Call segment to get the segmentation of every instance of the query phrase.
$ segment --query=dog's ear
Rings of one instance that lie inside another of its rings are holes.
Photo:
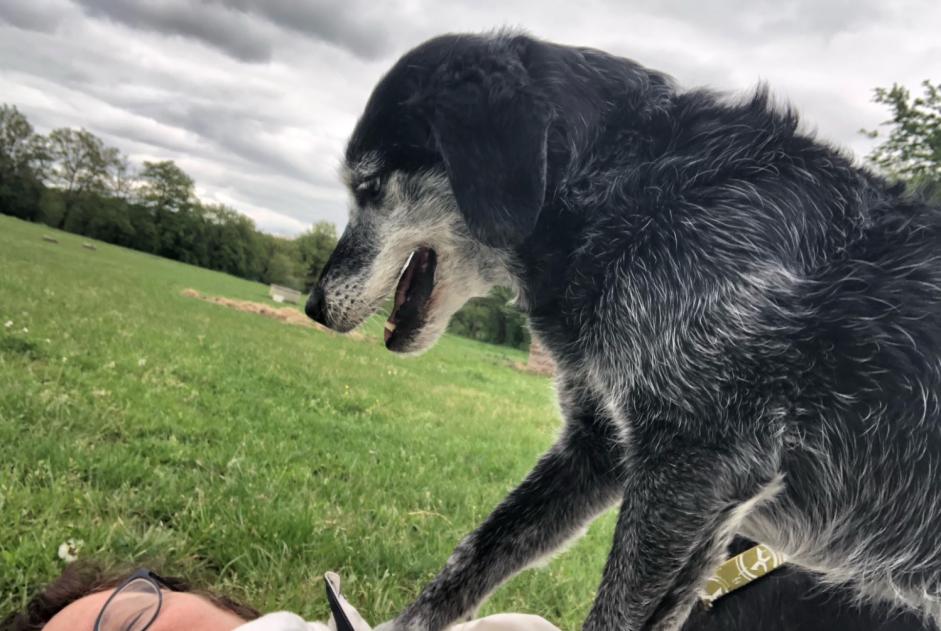
[[[448,176],[459,207],[473,235],[485,244],[497,247],[517,244],[531,233],[535,226],[546,196],[548,109],[529,84],[525,71],[517,65],[512,70],[504,69],[488,72],[477,69],[447,83],[437,90],[429,117],[437,147],[443,157]]]

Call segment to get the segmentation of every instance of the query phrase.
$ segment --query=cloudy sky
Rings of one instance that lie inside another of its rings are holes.
[[[226,203],[253,218],[262,230],[292,236],[320,218],[345,225],[346,198],[335,174],[343,146],[374,83],[402,52],[431,36],[450,31],[478,31],[500,26],[521,27],[540,37],[609,50],[673,75],[682,83],[740,91],[766,80],[778,96],[792,101],[821,136],[864,156],[872,143],[857,133],[861,127],[873,128],[886,118],[886,111],[871,102],[872,87],[899,82],[915,88],[922,79],[941,80],[941,3],[937,0],[753,0],[749,2],[682,0],[462,0],[455,2],[423,0],[0,0],[0,101],[17,105],[42,133],[59,126],[84,126],[127,153],[133,161],[173,159],[195,178],[201,198]]]

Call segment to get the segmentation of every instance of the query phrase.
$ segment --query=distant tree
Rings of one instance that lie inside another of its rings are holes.
[[[512,290],[502,287],[495,287],[488,296],[473,299],[454,315],[449,326],[449,332],[481,341],[524,349],[529,346],[530,336],[524,316],[510,302],[513,297]]]
[[[66,227],[73,213],[82,202],[105,194],[108,189],[108,173],[120,156],[117,149],[105,146],[102,140],[87,130],[81,129],[60,128],[52,131],[49,135],[46,145],[50,166],[48,177],[51,184],[61,190],[63,209],[55,227],[61,228]]]
[[[251,219],[224,205],[202,203],[196,196],[194,180],[172,161],[145,162],[138,173],[126,156],[87,130],[63,128],[52,131],[46,139],[35,133],[28,120],[14,106],[0,105],[0,211],[116,244],[251,279],[307,290],[317,279],[337,241],[335,225],[320,221],[295,240],[260,233]],[[513,337],[509,330],[498,321],[499,337]]]
[[[69,220],[72,225],[69,229],[97,239],[129,247],[135,247],[136,237],[136,228],[132,220],[132,208],[135,175],[126,155],[114,150],[108,150],[109,155],[105,167],[105,176],[102,184],[103,190],[86,192],[78,205],[72,212]]]
[[[198,251],[200,241],[205,235],[202,213],[196,198],[194,180],[172,161],[144,162],[139,177],[137,201],[151,213],[158,237],[154,253],[185,262],[200,265],[209,258],[207,253]]]
[[[17,169],[29,169],[38,177],[42,176],[45,163],[45,150],[43,138],[36,133],[26,117],[14,106],[3,104],[0,108],[0,158],[7,161],[9,165]]]
[[[930,184],[941,184],[941,83],[935,85],[927,80],[922,83],[923,95],[913,98],[907,88],[894,83],[891,88],[875,88],[874,101],[888,106],[893,117],[882,124],[890,129],[884,141],[870,153],[869,159],[888,175],[913,185]],[[862,132],[873,138],[883,137],[878,130],[868,131]]]
[[[133,230],[132,241],[128,246],[141,251],[155,254],[159,248],[160,238],[155,221],[155,218],[151,210],[138,202],[131,201],[126,204],[128,218]]]
[[[153,209],[160,209],[170,212],[176,212],[189,210],[195,200],[195,184],[191,177],[172,161],[149,162],[145,161],[139,176],[140,183],[139,198],[144,205]]]
[[[110,195],[121,200],[130,201],[134,198],[135,186],[137,179],[137,173],[125,154],[119,152],[115,154],[115,158],[108,166],[106,181],[107,189]]]
[[[45,162],[45,150],[42,137],[37,135],[26,118],[15,106],[0,105],[0,212],[34,221],[39,215],[41,198],[43,190],[42,181]]]
[[[303,290],[308,291],[317,281],[324,266],[337,243],[337,237],[335,225],[326,221],[319,221],[295,240],[299,257],[304,271]]]
[[[276,284],[293,288],[299,290],[303,290],[305,273],[295,240],[287,239],[261,233],[259,234],[262,250],[262,267],[260,280],[267,284]]]
[[[252,220],[231,208],[221,204],[204,206],[205,216],[208,222],[207,232],[210,266],[221,271],[242,277],[257,280],[261,279],[264,266],[264,249],[261,238]]]
[[[100,196],[90,194],[86,199],[86,203],[80,204],[74,212],[71,222],[75,228],[83,234],[96,239],[128,247],[134,247],[136,232],[135,227],[131,220],[128,202],[120,198],[107,195]]]

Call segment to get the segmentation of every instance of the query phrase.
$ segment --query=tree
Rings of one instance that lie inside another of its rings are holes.
[[[195,183],[185,172],[172,161],[149,162],[145,161],[139,177],[141,184],[139,192],[139,198],[143,204],[155,210],[159,209],[169,212],[176,212],[189,210],[195,200]]]
[[[268,284],[276,284],[293,288],[299,290],[303,290],[305,273],[299,255],[296,241],[270,235],[259,233],[262,246],[262,260],[261,281]]]
[[[134,193],[137,176],[133,167],[125,154],[119,152],[115,154],[115,158],[108,166],[106,181],[107,188],[110,195],[116,198],[127,202],[131,201]]]
[[[172,161],[145,162],[139,176],[140,184],[137,192],[139,203],[151,213],[158,237],[154,253],[192,264],[199,264],[209,258],[193,251],[203,235],[202,214],[196,199],[194,181]]]
[[[303,289],[315,283],[337,242],[335,225],[321,221],[295,240],[260,233],[251,219],[222,204],[204,204],[196,196],[194,180],[172,161],[146,162],[138,174],[125,155],[85,129],[56,128],[46,139],[35,133],[28,120],[14,106],[0,105],[0,211],[113,243],[243,277]],[[511,336],[499,321],[496,326],[500,338]]]
[[[105,146],[102,140],[87,130],[81,129],[60,128],[52,131],[48,137],[47,154],[51,162],[51,166],[48,176],[51,184],[61,189],[63,202],[63,211],[56,225],[59,229],[66,227],[70,217],[82,200],[90,196],[99,196],[107,193],[109,169],[120,159],[117,149]]]
[[[81,214],[81,220],[74,216],[73,223],[80,226],[81,233],[96,239],[124,246],[133,247],[135,240],[135,227],[131,220],[128,203],[120,198],[111,196],[95,196],[89,198],[87,204],[80,205],[76,211],[76,215]]]
[[[30,220],[36,219],[39,213],[45,152],[42,137],[36,134],[26,117],[13,106],[0,105],[0,211],[11,215]]]
[[[337,243],[337,237],[335,225],[326,221],[320,221],[296,239],[297,250],[304,271],[303,290],[308,291],[316,283],[324,266]]]
[[[511,289],[496,286],[488,296],[472,299],[454,315],[449,325],[449,331],[462,336],[494,344],[500,344],[518,348],[528,348],[530,337],[524,316],[510,304],[513,296]]]
[[[3,104],[0,108],[0,156],[11,167],[18,170],[31,169],[36,176],[42,176],[42,169],[44,165],[44,146],[42,137],[37,135],[26,117],[14,106]]]
[[[253,279],[261,279],[264,263],[264,249],[253,220],[222,204],[204,206],[205,216],[208,222],[207,235],[208,239],[210,267],[241,277]]]
[[[138,250],[150,253],[156,253],[159,247],[159,235],[153,213],[143,205],[132,201],[126,205],[129,220],[133,230],[131,241],[128,246]]]
[[[891,129],[885,140],[870,154],[869,159],[888,175],[913,185],[930,184],[941,184],[941,83],[934,85],[926,79],[922,84],[924,95],[912,98],[908,89],[897,84],[888,89],[879,87],[875,89],[874,101],[888,106],[892,113],[892,119],[883,123]],[[862,131],[872,138],[880,137],[879,131]]]

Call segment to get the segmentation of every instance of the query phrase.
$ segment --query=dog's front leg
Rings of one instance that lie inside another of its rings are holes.
[[[483,600],[506,579],[561,546],[593,518],[621,497],[623,485],[622,451],[614,431],[607,421],[586,410],[570,411],[567,426],[559,440],[540,460],[524,481],[501,503],[482,525],[459,545],[441,572],[423,591],[417,600],[396,620],[381,626],[382,630],[438,631],[472,613]]]
[[[593,608],[584,626],[585,631],[672,631],[682,626],[704,581],[724,557],[725,550],[740,521],[757,502],[774,494],[781,485],[771,458],[763,461],[754,449],[730,450],[727,445],[692,447],[688,444],[665,452],[648,448],[633,461],[615,533],[613,546]]]

